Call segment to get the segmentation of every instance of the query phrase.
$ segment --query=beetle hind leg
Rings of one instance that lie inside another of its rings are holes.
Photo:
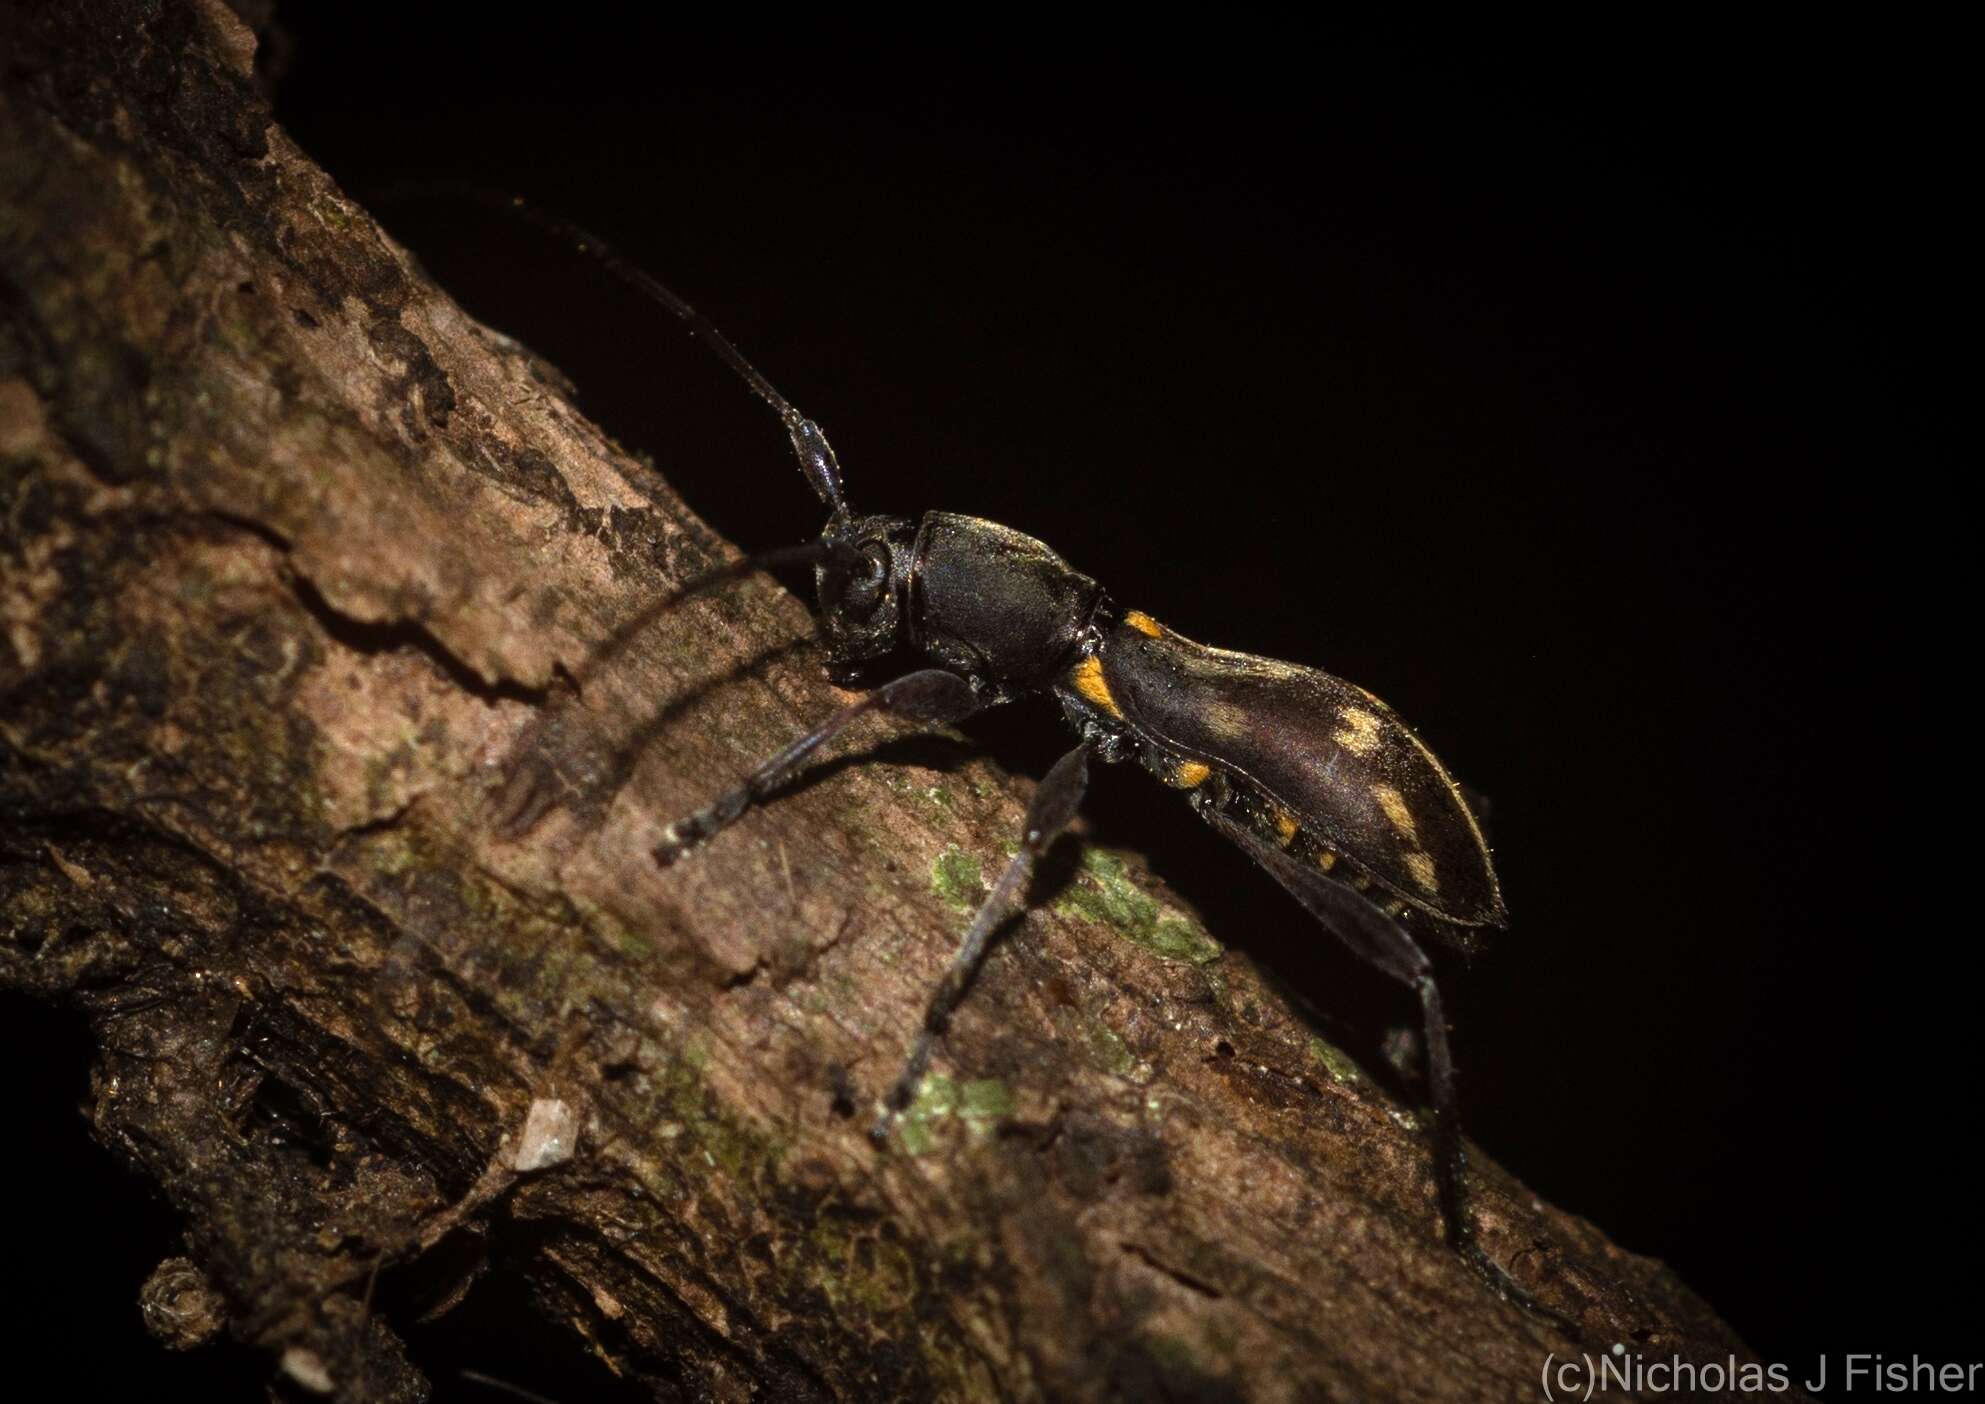
[[[1210,803],[1194,804],[1203,818],[1248,854],[1361,958],[1414,991],[1421,1004],[1437,1185],[1448,1244],[1498,1295],[1577,1338],[1577,1326],[1515,1282],[1478,1242],[1467,1200],[1465,1151],[1459,1127],[1453,1060],[1444,1012],[1431,961],[1406,927],[1348,886],[1297,859],[1254,832],[1248,824]]]

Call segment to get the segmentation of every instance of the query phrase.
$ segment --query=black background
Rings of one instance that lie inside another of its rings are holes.
[[[1469,783],[1486,791],[1514,928],[1485,958],[1449,964],[1470,1133],[1541,1195],[1676,1268],[1766,1358],[1806,1371],[1821,1351],[1971,1359],[1971,1302],[1922,1269],[1974,1262],[1980,1235],[1964,1147],[1974,1099],[1964,861],[1944,810],[1971,778],[1940,660],[1975,636],[1958,590],[1959,510],[1919,435],[1929,395],[1910,367],[1950,307],[1940,79],[1922,57],[1865,40],[1797,49],[1783,39],[1441,36],[1395,45],[1231,26],[1166,42],[978,11],[979,32],[924,37],[774,27],[747,38],[574,15],[468,29],[403,8],[332,6],[291,11],[278,116],[358,198],[403,178],[471,179],[521,193],[593,227],[708,312],[835,441],[858,510],[975,512],[1040,535],[1132,603],[1194,638],[1323,666],[1385,695]],[[432,204],[381,210],[448,288],[574,376],[584,404],[728,536],[750,548],[800,541],[820,525],[774,420],[669,318],[536,233]],[[1348,1028],[1362,1062],[1412,1004],[1331,947],[1246,861],[1130,771],[1100,773],[1089,817],[1100,841],[1140,848],[1213,925]],[[163,1370],[135,1330],[136,1280],[174,1241],[163,1209],[126,1213],[135,1190],[81,1132],[74,1080],[48,1092],[50,1190],[100,1197],[109,1256],[79,1270],[62,1309],[131,1324],[133,1370]],[[415,1342],[436,1371],[467,1362],[575,1399],[598,1381],[521,1357],[563,1347],[469,1329]],[[1045,709],[975,728],[1009,765],[1038,775],[1065,742]],[[25,1038],[82,1048],[71,1022],[20,1007]]]

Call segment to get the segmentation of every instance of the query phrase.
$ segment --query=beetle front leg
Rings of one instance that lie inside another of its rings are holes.
[[[883,1110],[870,1133],[875,1140],[884,1141],[895,1117],[910,1105],[923,1079],[934,1048],[985,957],[993,935],[1018,906],[1037,862],[1073,817],[1086,791],[1089,747],[1085,742],[1063,756],[1039,785],[1029,805],[1020,846],[973,917],[951,963],[929,1000],[923,1021],[899,1077],[883,1101]]]
[[[982,705],[967,680],[943,670],[929,669],[906,675],[880,687],[835,714],[752,771],[740,783],[694,814],[668,825],[653,854],[657,862],[665,868],[736,821],[751,808],[762,803],[786,783],[810,755],[868,712],[881,711],[903,716],[929,726],[947,725],[963,719]]]

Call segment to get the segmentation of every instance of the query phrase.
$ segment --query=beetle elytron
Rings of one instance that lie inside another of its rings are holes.
[[[860,716],[878,709],[939,726],[1018,697],[1046,692],[1058,701],[1079,742],[1051,768],[1031,800],[1020,845],[968,926],[873,1130],[878,1140],[912,1100],[943,1030],[1002,922],[1022,900],[1034,865],[1073,816],[1086,788],[1088,761],[1134,761],[1185,795],[1197,814],[1246,853],[1357,954],[1419,995],[1440,1195],[1448,1242],[1500,1294],[1567,1327],[1569,1323],[1518,1287],[1477,1243],[1468,1209],[1448,1032],[1431,964],[1409,924],[1467,948],[1507,920],[1488,844],[1462,790],[1419,738],[1376,696],[1319,670],[1203,646],[1118,603],[1040,541],[991,521],[934,510],[917,519],[851,513],[833,450],[822,430],[783,398],[706,318],[668,289],[575,226],[512,200],[509,209],[565,238],[675,312],[780,416],[806,479],[831,513],[817,543],[752,558],[693,583],[695,590],[777,560],[813,562],[832,679],[852,683],[863,665],[902,652],[932,665],[874,689],[783,750],[705,808],[669,826],[654,856],[667,866],[774,794],[811,754]]]

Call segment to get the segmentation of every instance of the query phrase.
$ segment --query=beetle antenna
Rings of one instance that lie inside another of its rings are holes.
[[[424,182],[394,187],[382,193],[385,198],[424,193],[453,195],[472,199],[536,226],[588,257],[677,316],[723,360],[777,414],[784,425],[804,476],[838,523],[849,519],[837,458],[822,428],[787,401],[706,316],[647,272],[580,225],[541,208],[520,197],[458,182]]]

